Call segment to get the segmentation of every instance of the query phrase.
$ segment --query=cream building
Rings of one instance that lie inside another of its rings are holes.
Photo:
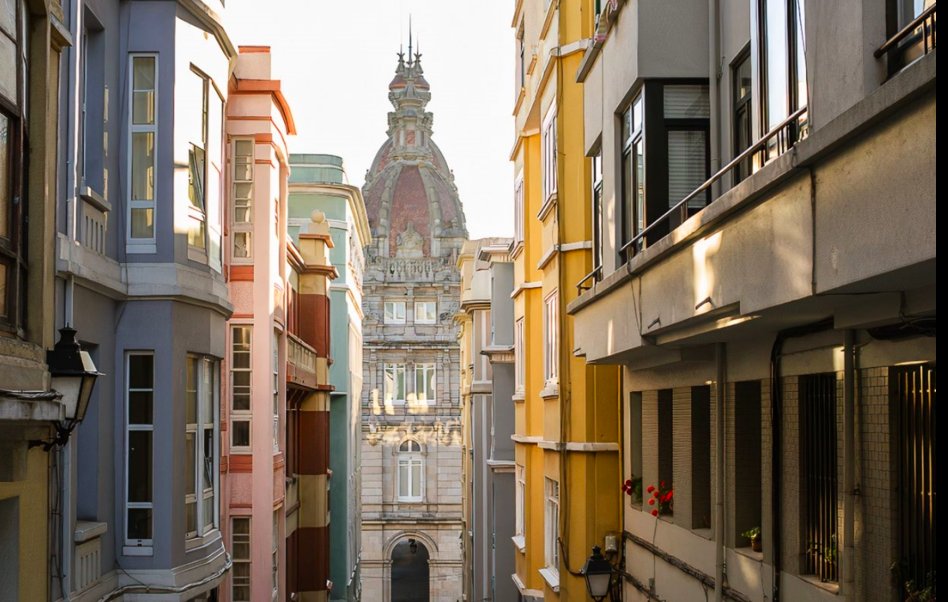
[[[430,94],[417,53],[412,57],[410,45],[408,58],[400,53],[396,74],[389,87],[389,98],[396,110],[389,113],[387,137],[366,176],[363,192],[373,241],[367,248],[364,287],[364,383],[362,401],[362,600],[391,602],[403,600],[453,602],[462,598],[461,441],[457,328],[452,318],[459,309],[460,277],[455,264],[468,232],[452,174],[439,148],[431,140],[433,115],[425,110]]]

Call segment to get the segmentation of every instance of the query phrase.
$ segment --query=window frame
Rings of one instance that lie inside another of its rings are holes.
[[[541,132],[541,176],[543,191],[543,201],[542,206],[546,206],[548,201],[558,192],[558,163],[557,119],[558,113],[555,101],[549,107],[543,120]]]
[[[187,205],[188,227],[186,238],[188,243],[188,259],[206,264],[209,257],[209,234],[208,230],[209,200],[208,190],[209,156],[209,121],[210,77],[191,64],[190,74],[200,79],[201,93],[201,126],[198,141],[189,131],[188,150],[188,166],[189,182],[192,175],[192,158],[197,156],[195,150],[200,149],[203,154],[203,160],[201,177],[200,206],[195,205],[195,199],[190,199],[190,193],[195,187],[189,183],[189,200]],[[195,222],[201,226],[197,230],[201,235],[192,237]],[[193,243],[199,241],[200,245]]]
[[[383,400],[385,403],[402,404],[406,403],[408,394],[406,377],[407,377],[406,363],[395,363],[383,362]],[[391,399],[387,398],[387,392],[386,387],[390,369],[392,370],[393,384],[393,395]],[[401,398],[396,398],[395,394],[398,387],[398,376],[401,372]]]
[[[416,402],[423,402],[429,405],[435,404],[437,397],[437,368],[435,362],[420,362],[414,364],[414,384],[415,388],[414,393]],[[422,399],[419,393],[419,376],[423,379],[426,398]],[[427,390],[429,381],[428,377],[430,374],[430,380],[431,394],[430,399],[427,395]]]
[[[525,348],[524,344],[525,328],[525,317],[520,317],[515,321],[514,342],[515,383],[515,392],[522,395],[525,390],[526,379],[525,362]]]
[[[399,446],[396,456],[396,497],[398,502],[417,503],[423,502],[425,497],[425,470],[424,451],[421,445],[413,439],[406,439]],[[418,495],[410,494],[414,488],[413,468],[418,468],[419,479],[418,486]],[[403,470],[406,474],[407,492],[402,491],[402,476]]]
[[[247,576],[237,576],[237,571],[233,569],[231,577],[231,601],[236,602],[251,602],[253,574],[252,551],[252,517],[248,515],[231,516],[231,550],[233,566],[247,565]],[[235,523],[239,521],[246,522],[246,534],[241,533],[239,543],[237,539],[238,535]],[[237,543],[246,544],[248,553],[245,558],[237,555]],[[246,588],[247,598],[238,598],[234,590],[239,587]]]
[[[797,22],[798,10],[804,0],[756,0],[756,25],[753,29],[757,35],[758,112],[759,116],[758,136],[762,137],[768,133],[774,124],[778,124],[795,111],[808,105],[808,83],[804,81],[804,86],[807,96],[801,104],[799,82],[801,59],[804,80],[807,76],[805,61],[805,13],[799,15],[801,23]],[[769,75],[768,56],[769,37],[767,2],[782,2],[784,24],[786,29],[783,33],[786,43],[784,50],[786,55],[783,67],[786,71],[786,79],[781,85],[786,87],[783,97],[786,107],[786,114],[776,120],[770,119],[773,109],[770,105],[769,91],[771,82]],[[803,136],[808,127],[808,119],[805,113],[800,119],[789,125],[789,133],[785,143],[788,147]],[[781,155],[787,149],[780,146],[777,136],[761,150],[761,163],[764,164]],[[804,48],[798,47],[801,41]]]
[[[196,530],[189,530],[187,524],[185,539],[189,541],[199,541],[218,527],[220,494],[219,485],[219,416],[220,398],[219,377],[220,363],[216,358],[199,354],[188,354],[185,361],[196,363],[195,401],[197,422],[192,430],[190,423],[185,424],[186,433],[194,432],[194,456],[190,459],[194,467],[195,488],[193,494],[185,493],[185,506],[195,503],[195,522]],[[207,430],[210,430],[212,448],[209,469],[206,444]],[[211,487],[204,486],[204,478],[209,471],[211,477]],[[207,520],[207,504],[210,499],[211,519]],[[210,409],[210,422],[206,413],[206,409]],[[186,383],[186,398],[189,390]]]
[[[591,176],[592,187],[591,194],[592,257],[593,281],[599,281],[602,277],[604,249],[602,200],[603,188],[602,150],[600,146],[590,158]]]
[[[519,172],[515,180],[514,193],[514,216],[515,220],[514,241],[515,246],[522,244],[524,240],[525,219],[524,192],[524,180],[522,172]]]
[[[544,554],[545,568],[555,571],[558,576],[560,555],[558,543],[559,535],[559,518],[560,504],[559,499],[560,483],[545,476],[544,481]]]
[[[157,253],[157,235],[159,186],[158,167],[160,88],[160,60],[159,53],[132,52],[128,54],[127,76],[128,80],[127,132],[126,183],[126,254]],[[133,140],[136,133],[153,134],[152,170],[152,200],[133,199]],[[139,58],[150,58],[154,60],[153,110],[154,118],[152,124],[134,124],[134,102],[136,89],[134,85],[134,73],[135,61]],[[132,212],[136,209],[150,209],[152,213],[152,235],[148,237],[132,237]]]
[[[255,139],[246,137],[235,137],[231,142],[231,153],[234,163],[232,174],[231,188],[232,200],[230,213],[231,231],[233,235],[233,240],[231,246],[231,258],[234,263],[252,263],[254,255],[253,250],[253,243],[255,168]],[[248,164],[249,179],[238,178],[240,159],[245,156],[249,158]],[[246,242],[246,255],[238,255],[236,251],[238,237],[243,237]],[[250,143],[250,155],[241,155],[238,151],[241,145]],[[247,186],[249,192],[245,199],[237,193],[242,184]],[[238,213],[241,209],[247,212],[247,220],[238,220]]]
[[[123,540],[125,548],[130,548],[140,549],[146,553],[150,552],[154,539],[154,430],[155,382],[155,352],[151,350],[130,350],[125,352],[125,379],[124,386],[125,392],[124,477],[124,525]],[[131,493],[130,464],[131,432],[147,432],[151,434],[150,482],[151,501],[130,501]],[[132,357],[149,357],[151,362],[152,383],[150,388],[131,388]],[[132,393],[146,393],[151,392],[151,423],[130,423]],[[147,510],[151,512],[150,529],[151,538],[129,538],[130,510]]]
[[[252,452],[253,440],[252,432],[253,396],[252,392],[253,364],[253,342],[254,336],[252,324],[230,324],[230,343],[229,347],[230,359],[229,364],[230,390],[229,425],[230,435],[228,439],[230,453],[248,454]],[[234,332],[239,329],[245,329],[248,334],[248,341],[246,345],[246,350],[240,350],[240,353],[246,353],[248,360],[248,368],[236,368],[235,356],[236,350]],[[234,374],[239,373],[248,373],[247,398],[247,409],[236,409],[234,403],[237,397],[235,379]],[[247,423],[247,445],[236,445],[234,439],[236,432],[235,423]]]
[[[547,387],[558,385],[559,363],[559,320],[558,291],[554,290],[544,298],[544,346],[544,382]]]
[[[645,222],[647,207],[648,159],[646,150],[647,110],[644,84],[634,91],[628,103],[618,115],[618,138],[620,142],[620,155],[618,181],[621,203],[620,219],[617,220],[618,230],[619,251],[623,262],[630,260],[636,251],[628,246],[636,235],[647,226]],[[636,126],[636,105],[640,106],[637,128]],[[633,152],[636,147],[641,149],[640,153]],[[638,157],[641,157],[642,166],[638,165]],[[639,249],[643,246],[641,242],[635,246]],[[642,174],[641,182],[637,177]]]
[[[415,324],[429,325],[436,324],[438,316],[437,313],[437,301],[429,300],[422,300],[420,301],[414,301],[413,306],[413,315]],[[419,305],[430,305],[432,308],[432,318],[419,319]]]
[[[730,65],[731,87],[732,151],[735,158],[754,144],[753,109],[754,96],[753,67],[750,47],[748,43],[737,55]],[[736,185],[748,177],[753,173],[753,157],[748,157],[732,170],[732,185]],[[746,94],[740,97],[741,84],[739,72],[745,65],[751,76],[751,81]],[[740,124],[744,126],[747,138],[745,145],[741,139],[740,132]]]
[[[515,528],[514,535],[523,537],[525,533],[525,508],[526,486],[525,467],[520,465],[515,465]]]
[[[383,323],[387,325],[402,325],[406,324],[407,305],[405,301],[383,301]],[[393,308],[391,315],[391,320],[389,317],[389,305]],[[399,306],[401,307],[401,317],[398,316],[398,312],[396,311]]]

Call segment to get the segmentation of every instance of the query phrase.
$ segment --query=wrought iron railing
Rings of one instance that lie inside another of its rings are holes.
[[[646,227],[621,246],[620,253],[630,257],[645,248],[648,235],[654,234],[674,217],[679,217],[681,223],[688,219],[688,203],[707,191],[731,171],[738,168],[752,158],[756,166],[760,166],[785,153],[808,134],[808,107],[802,107],[792,113],[783,121],[738,155],[699,186],[656,219],[651,221]],[[597,267],[576,284],[579,294],[591,287],[591,280],[601,278],[601,267]]]
[[[936,46],[936,16],[937,4],[932,4],[891,37],[879,48],[874,53],[875,58],[889,57],[889,73],[894,73],[912,61],[931,52]]]
[[[816,576],[823,582],[838,582],[839,543],[838,538],[838,470],[836,392],[837,385],[835,373],[800,376],[799,382],[800,448],[800,458],[803,495],[802,519],[803,524],[805,573]]]

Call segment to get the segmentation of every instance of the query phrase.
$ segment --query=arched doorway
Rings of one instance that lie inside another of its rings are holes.
[[[410,538],[399,542],[392,551],[391,577],[391,602],[429,602],[429,554],[427,549],[419,540]]]

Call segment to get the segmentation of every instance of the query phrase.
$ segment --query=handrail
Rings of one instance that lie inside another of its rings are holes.
[[[890,38],[874,52],[874,57],[877,59],[881,57],[898,46],[901,41],[916,30],[930,17],[934,17],[937,9],[937,4],[933,4],[924,10],[898,32]],[[926,54],[927,52],[927,37],[926,35]],[[931,35],[934,37],[934,28]]]
[[[591,285],[583,287],[587,282],[591,279],[600,275],[602,271],[602,265],[596,267],[579,281],[576,286],[577,288],[577,292],[581,294],[582,292],[591,288]]]
[[[682,208],[687,203],[706,190],[723,176],[742,162],[757,152],[771,140],[781,134],[785,128],[805,114],[807,110],[806,105],[792,113],[783,121],[772,129],[760,139],[741,153],[689,194],[628,241],[619,249],[622,253],[631,246],[638,243],[652,230]]]

